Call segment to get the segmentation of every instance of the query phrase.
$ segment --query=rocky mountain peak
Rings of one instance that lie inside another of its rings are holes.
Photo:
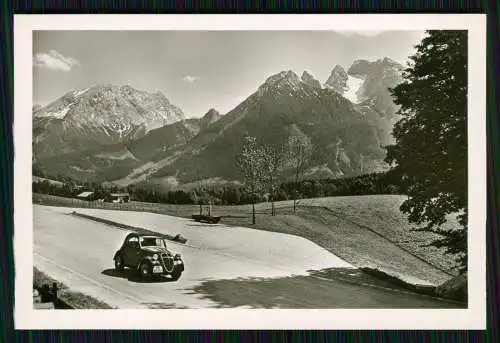
[[[362,76],[379,72],[386,70],[392,70],[396,72],[399,72],[403,70],[403,66],[399,63],[393,60],[388,57],[384,57],[373,62],[370,62],[366,60],[355,60],[351,66],[348,70],[348,74],[353,76],[358,75]]]
[[[334,90],[342,94],[345,88],[347,87],[348,75],[342,66],[338,65],[336,65],[333,69],[330,75],[325,84],[325,86]]]
[[[220,118],[221,116],[221,115],[216,109],[212,108],[202,117],[202,120],[208,121],[210,123],[214,122]]]
[[[264,85],[272,86],[274,85],[278,85],[286,83],[293,84],[299,84],[300,80],[297,74],[290,70],[286,71],[282,71],[278,73],[267,78]]]
[[[296,92],[304,89],[304,84],[296,73],[290,70],[286,71],[282,71],[267,78],[265,82],[261,85],[256,93],[258,97],[270,92],[283,95],[289,95],[293,92]]]
[[[340,74],[344,74],[346,73],[344,68],[340,65],[337,64],[333,69],[332,72],[335,72]]]
[[[307,84],[312,87],[317,88],[321,88],[321,86],[320,82],[313,77],[309,72],[305,71],[304,71],[301,77],[302,82],[303,82]]]
[[[362,76],[368,74],[369,74],[372,64],[367,60],[362,59],[358,60],[355,60],[352,65],[351,65],[347,71],[348,75],[357,75]]]

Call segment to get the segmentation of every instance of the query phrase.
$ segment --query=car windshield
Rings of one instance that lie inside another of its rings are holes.
[[[155,246],[159,247],[166,248],[166,245],[163,239],[158,237],[141,237],[140,241],[142,246]]]

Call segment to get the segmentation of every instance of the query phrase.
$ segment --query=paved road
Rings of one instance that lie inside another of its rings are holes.
[[[327,280],[309,276],[307,271],[336,268],[355,271],[354,267],[306,239],[294,236],[242,228],[202,225],[186,219],[155,214],[85,209],[62,208],[34,205],[34,263],[37,268],[65,284],[72,289],[90,295],[115,307],[124,308],[208,308],[212,307],[345,308],[432,307],[439,308],[456,306],[415,295],[394,292],[346,283],[338,280]],[[187,269],[178,281],[142,282],[131,272],[117,273],[113,270],[112,256],[121,243],[127,231],[69,214],[72,210],[170,234],[181,233],[188,238],[189,247],[171,243],[171,250],[182,254]]]

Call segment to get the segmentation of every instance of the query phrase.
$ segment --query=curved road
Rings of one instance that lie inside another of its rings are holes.
[[[123,308],[201,308],[224,307],[270,308],[455,308],[457,305],[418,295],[365,286],[326,277],[311,275],[308,271],[318,271],[333,268],[340,274],[353,275],[358,272],[354,267],[308,240],[295,236],[243,228],[199,224],[187,219],[156,214],[88,209],[75,209],[34,205],[34,264],[41,271],[67,285],[70,289],[90,295],[114,307]],[[188,245],[170,243],[170,249],[183,255],[186,266],[186,270],[178,281],[172,282],[167,279],[156,282],[143,282],[131,272],[118,273],[114,271],[112,257],[128,231],[69,214],[74,211],[152,230],[171,234],[182,233],[188,240]]]

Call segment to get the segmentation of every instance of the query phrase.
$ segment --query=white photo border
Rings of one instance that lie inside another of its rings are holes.
[[[291,15],[110,15],[98,14],[94,15],[14,15],[14,193],[14,225],[15,297],[14,316],[16,329],[307,329],[486,329],[486,91],[486,14],[351,14]],[[369,30],[396,30],[407,31],[433,29],[469,30],[468,143],[469,248],[468,309],[250,309],[220,309],[84,310],[34,310],[32,301],[33,233],[31,145],[32,129],[32,89],[33,82],[32,63],[32,43],[33,31],[42,30],[291,30],[295,31],[316,30],[354,31]],[[113,314],[120,310],[120,315]]]

